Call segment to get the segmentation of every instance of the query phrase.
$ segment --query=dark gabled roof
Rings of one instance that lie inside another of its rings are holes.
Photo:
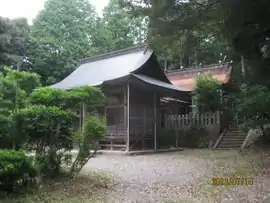
[[[117,79],[122,77],[127,76],[132,72],[138,69],[149,59],[153,52],[150,50],[145,51],[145,46],[139,46],[130,48],[117,51],[88,58],[82,60],[79,65],[77,69],[74,71],[67,77],[60,82],[51,86],[60,89],[70,89],[81,86],[88,85],[94,86],[99,85],[107,81]]]
[[[62,89],[70,89],[86,85],[95,86],[100,85],[106,82],[111,81],[129,76],[135,77],[138,79],[153,85],[162,86],[165,88],[174,90],[179,91],[185,91],[185,89],[178,87],[173,86],[170,82],[166,83],[153,78],[148,77],[141,75],[131,75],[139,71],[143,66],[151,57],[153,54],[153,50],[147,49],[145,45],[140,45],[142,46],[138,46],[117,51],[92,57],[81,60],[81,61],[77,69],[59,83],[53,85],[52,87]]]

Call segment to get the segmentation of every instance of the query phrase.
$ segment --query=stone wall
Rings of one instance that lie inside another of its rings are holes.
[[[254,143],[263,135],[261,130],[259,129],[250,129],[246,138],[246,139],[241,148],[246,148],[250,146]]]

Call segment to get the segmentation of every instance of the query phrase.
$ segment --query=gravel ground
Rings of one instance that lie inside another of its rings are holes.
[[[109,172],[119,182],[113,187],[113,191],[108,193],[105,202],[126,203],[132,202],[149,203],[170,202],[185,203],[193,202],[206,203],[223,203],[227,202],[234,203],[250,203],[261,202],[270,196],[270,175],[268,173],[257,177],[254,186],[242,186],[230,187],[225,190],[220,190],[221,186],[214,186],[209,183],[210,179],[217,175],[228,174],[234,168],[245,168],[249,166],[241,160],[241,156],[234,152],[224,153],[212,152],[219,157],[214,157],[210,154],[204,155],[205,151],[189,152],[179,152],[159,154],[135,156],[118,156],[100,155],[90,160],[85,169],[95,170]],[[249,171],[245,174],[250,174]]]
[[[209,175],[207,164],[203,159],[192,157],[192,160],[188,157],[182,156],[178,153],[170,153],[136,156],[111,156],[105,155],[99,156],[93,159],[87,164],[86,168],[96,169],[109,172],[115,176],[120,178],[120,182],[117,186],[115,190],[108,199],[108,202],[155,202],[175,201],[181,199],[189,199],[190,197],[189,185],[196,184],[196,182]]]

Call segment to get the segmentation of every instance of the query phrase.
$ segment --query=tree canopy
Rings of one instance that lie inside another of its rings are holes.
[[[113,51],[133,46],[133,45],[138,44],[145,42],[147,33],[147,20],[143,17],[135,17],[129,14],[127,8],[122,8],[119,0],[110,0],[108,5],[104,8],[103,13],[103,17],[99,19],[97,28],[96,29],[96,35],[93,40],[95,47],[102,53]]]
[[[124,6],[130,8],[131,12],[134,16],[147,16],[149,19],[148,40],[150,44],[157,52],[161,61],[165,61],[170,63],[171,68],[189,67],[215,63],[219,63],[219,61],[223,61],[225,57],[232,58],[233,52],[221,32],[218,26],[218,22],[213,17],[213,11],[208,9],[212,7],[205,2],[197,1],[154,1],[122,0]]]
[[[31,70],[40,74],[42,83],[47,85],[59,81],[73,71],[78,61],[82,58],[123,48],[147,41],[156,51],[160,62],[167,68],[173,69],[182,67],[186,68],[232,60],[237,63],[242,55],[247,65],[245,67],[251,81],[260,78],[265,78],[254,83],[265,81],[268,85],[268,79],[264,77],[269,73],[269,21],[266,15],[269,10],[269,2],[265,0],[254,1],[234,0],[217,0],[201,1],[197,0],[181,1],[175,0],[171,1],[151,0],[110,0],[103,12],[103,16],[99,17],[88,0],[47,0],[44,9],[39,13],[32,26],[28,27],[26,19],[11,20],[4,18],[0,19],[1,30],[0,35],[0,64],[13,65],[19,60],[9,56],[23,56],[27,55],[32,63]],[[27,39],[27,47],[24,46]]]
[[[74,68],[74,67],[79,60],[90,55],[96,50],[91,46],[92,42],[90,33],[95,29],[97,17],[97,15],[88,0],[47,0],[44,9],[40,12],[35,20],[30,32],[28,43],[28,53],[31,61],[33,61],[33,71],[34,71],[41,75],[42,82],[45,84],[52,84],[66,77]]]
[[[19,60],[18,56],[24,56],[26,51],[26,47],[25,44],[26,38],[29,32],[29,27],[26,19],[22,18],[15,19],[11,20],[0,16],[0,66],[3,65],[12,65],[17,64],[18,60]]]
[[[27,45],[27,49],[29,58],[32,63],[32,70],[40,74],[42,83],[48,85],[58,82],[64,78],[73,71],[80,60],[86,57],[132,46],[136,43],[140,43],[145,39],[146,33],[144,28],[146,28],[142,22],[141,18],[136,19],[132,17],[124,10],[120,6],[118,0],[111,0],[103,12],[103,17],[100,18],[88,0],[47,0],[44,9],[38,15],[31,27]]]

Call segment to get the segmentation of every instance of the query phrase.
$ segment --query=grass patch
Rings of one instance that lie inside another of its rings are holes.
[[[34,203],[38,202],[59,203],[79,203],[83,202],[92,203],[105,202],[105,197],[108,191],[113,187],[115,183],[110,174],[101,172],[88,171],[87,173],[83,173],[76,177],[72,178],[66,175],[61,175],[60,177],[53,179],[45,179],[38,189],[32,190],[22,195],[11,195],[1,199],[0,200],[1,203]]]

